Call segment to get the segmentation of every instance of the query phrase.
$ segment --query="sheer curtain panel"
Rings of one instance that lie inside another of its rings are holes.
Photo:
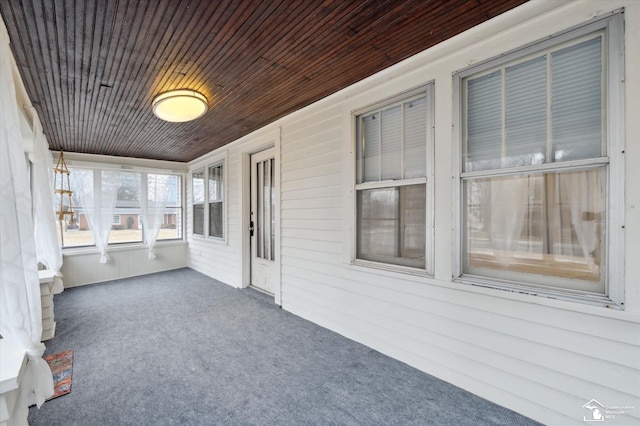
[[[110,260],[106,252],[108,244],[109,235],[112,228],[118,189],[120,185],[120,172],[115,171],[101,170],[74,169],[76,176],[76,189],[81,209],[78,213],[79,219],[83,214],[86,219],[94,239],[95,245],[101,252],[100,263],[105,264]]]
[[[30,108],[33,118],[34,150],[33,181],[33,194],[35,237],[37,259],[55,274],[53,286],[53,291],[56,295],[64,290],[62,278],[61,269],[63,261],[61,248],[57,236],[55,210],[53,200],[54,189],[53,184],[53,159],[46,138],[43,134],[41,124],[34,109]]]
[[[45,347],[40,341],[42,331],[40,293],[32,216],[31,193],[19,122],[19,111],[14,97],[15,87],[12,72],[9,38],[2,20],[0,20],[0,101],[0,332],[5,338],[10,336],[24,346],[29,358],[21,386],[21,390],[17,404],[25,407],[34,402],[40,407],[48,396],[53,395],[53,384],[52,375],[48,365],[42,357]]]
[[[138,175],[138,188],[139,194],[142,194],[141,202],[142,218],[142,225],[145,239],[145,243],[149,249],[148,255],[149,259],[155,259],[156,256],[153,250],[160,230],[162,226],[170,188],[171,180],[171,175],[163,175],[142,173]]]

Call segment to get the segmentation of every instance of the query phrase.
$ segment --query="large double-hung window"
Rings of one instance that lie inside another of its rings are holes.
[[[428,242],[431,234],[430,192],[431,182],[426,181],[429,172],[432,120],[433,85],[430,85],[375,106],[355,115],[356,137],[356,260],[423,269],[429,270]]]
[[[498,286],[527,286],[594,299],[605,296],[620,300],[620,295],[611,284],[612,260],[608,248],[617,246],[616,210],[620,203],[619,189],[616,184],[620,171],[615,159],[619,155],[616,129],[619,112],[620,48],[621,15],[610,17],[461,72],[457,80],[461,96],[462,147],[461,158],[461,273],[463,277]]]

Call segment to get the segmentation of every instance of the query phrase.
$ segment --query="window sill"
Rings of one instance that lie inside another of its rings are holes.
[[[409,279],[418,282],[424,283],[426,278],[433,278],[433,275],[422,269],[381,263],[362,260],[353,260],[348,266],[350,269],[369,273],[374,273],[377,275],[381,275],[405,279]]]
[[[227,240],[224,238],[208,236],[206,236],[195,234],[191,234],[190,237],[192,237],[194,241],[201,241],[209,243],[224,245],[228,244]]]
[[[607,296],[603,294],[592,293],[584,291],[558,289],[542,286],[531,285],[504,280],[467,275],[463,275],[454,279],[454,283],[462,284],[469,289],[479,290],[483,293],[499,291],[504,295],[517,295],[518,298],[523,297],[536,297],[541,301],[552,301],[552,303],[558,302],[564,305],[571,306],[578,309],[570,309],[582,311],[577,306],[590,306],[595,307],[604,312],[623,312],[624,308],[613,301]],[[604,311],[599,308],[609,308]]]
[[[110,245],[107,249],[107,253],[123,251],[144,250],[148,250],[148,247],[142,243],[122,243],[115,245]],[[94,253],[99,253],[98,249],[94,246],[83,246],[85,247],[62,248],[63,256],[84,255]],[[187,241],[180,239],[173,240],[161,241],[157,242],[154,248],[158,248],[166,246],[171,246],[186,245]]]

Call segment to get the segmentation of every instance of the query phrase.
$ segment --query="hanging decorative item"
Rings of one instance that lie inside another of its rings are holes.
[[[72,207],[72,191],[70,185],[70,172],[65,162],[63,152],[61,151],[56,165],[54,169],[54,191],[59,202],[56,212],[57,218],[60,223],[60,234],[62,239],[64,234],[63,229],[67,223],[66,218],[69,217],[69,223],[74,223],[74,213]],[[62,240],[62,244],[64,245],[64,241]]]

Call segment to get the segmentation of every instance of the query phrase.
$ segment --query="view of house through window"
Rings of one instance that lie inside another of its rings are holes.
[[[145,172],[128,172],[120,171],[119,176],[119,183],[115,203],[115,207],[112,216],[108,244],[127,243],[142,243],[144,239],[140,201],[145,194],[141,194],[140,180],[151,175]],[[95,244],[93,235],[90,228],[89,221],[80,199],[80,193],[91,193],[102,190],[100,178],[93,181],[93,188],[78,188],[79,183],[74,168],[70,167],[70,183],[73,194],[72,199],[74,215],[74,219],[67,217],[66,220],[57,224],[58,233],[62,247],[73,247],[90,246]],[[157,240],[182,239],[182,211],[181,178],[176,175],[169,175],[169,188],[167,198],[167,205]],[[101,173],[101,170],[94,169],[93,174]],[[107,206],[104,206],[104,211],[108,211]]]

